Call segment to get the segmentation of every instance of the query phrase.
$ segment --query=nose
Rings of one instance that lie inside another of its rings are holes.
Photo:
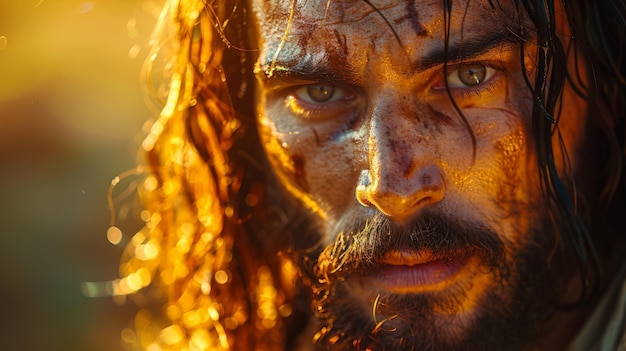
[[[362,205],[370,207],[374,206],[381,212],[399,222],[403,222],[417,214],[423,209],[438,203],[444,198],[446,189],[444,174],[435,156],[434,147],[428,137],[423,136],[420,130],[420,124],[414,112],[402,113],[409,110],[396,106],[388,109],[375,109],[370,121],[368,148],[368,169],[362,171],[356,188],[356,198]]]

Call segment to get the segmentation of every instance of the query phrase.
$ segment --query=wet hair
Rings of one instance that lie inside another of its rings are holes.
[[[301,331],[309,309],[295,280],[296,273],[288,257],[291,233],[300,223],[294,224],[290,206],[285,206],[267,164],[257,132],[255,117],[253,64],[257,52],[247,39],[252,33],[246,1],[168,0],[159,20],[152,57],[167,56],[166,72],[169,81],[163,109],[143,144],[150,173],[140,187],[140,194],[150,217],[127,247],[116,292],[120,294],[139,294],[157,302],[156,312],[141,311],[136,318],[137,346],[144,349],[156,344],[162,349],[263,350],[292,349],[294,333]],[[551,0],[511,0],[517,10],[530,20],[539,45],[536,76],[527,78],[533,97],[532,128],[543,191],[554,210],[550,215],[559,226],[560,240],[575,252],[585,281],[581,302],[591,296],[600,280],[599,263],[594,253],[597,246],[610,241],[624,226],[617,221],[626,213],[626,182],[624,178],[626,83],[624,68],[626,37],[626,4],[619,0],[584,0],[563,2],[572,33],[570,45],[565,47],[555,33],[555,3]],[[569,82],[586,101],[590,110],[586,136],[595,163],[589,170],[594,175],[584,193],[574,186],[581,180],[557,171],[553,141],[559,138],[558,122],[569,117],[559,115],[559,101],[564,85]],[[590,78],[585,85],[581,72],[568,70],[567,59],[571,55],[582,58]],[[451,1],[443,0],[446,17],[451,13]],[[505,0],[489,0],[489,5],[497,9]],[[149,72],[154,61],[150,60],[147,67]]]

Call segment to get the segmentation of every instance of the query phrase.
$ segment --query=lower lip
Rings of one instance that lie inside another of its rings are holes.
[[[468,257],[462,257],[449,260],[437,260],[425,263],[410,266],[404,265],[383,265],[381,269],[368,276],[369,280],[382,289],[395,293],[405,294],[412,293],[421,293],[441,290],[452,283],[459,274],[468,263]]]

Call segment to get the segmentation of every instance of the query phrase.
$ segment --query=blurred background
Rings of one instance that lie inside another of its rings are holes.
[[[0,350],[123,350],[120,333],[131,324],[137,308],[133,303],[120,304],[109,297],[89,298],[81,291],[81,283],[110,280],[117,277],[121,248],[110,243],[106,238],[110,219],[106,193],[113,178],[143,162],[138,151],[146,121],[154,119],[156,111],[140,81],[140,68],[148,53],[149,38],[160,9],[161,1],[135,0],[0,0],[0,306]],[[138,221],[122,218],[120,226],[127,235],[139,227]],[[119,195],[120,207],[137,206],[130,196]]]

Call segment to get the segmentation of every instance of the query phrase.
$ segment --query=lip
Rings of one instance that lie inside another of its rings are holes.
[[[401,294],[430,292],[442,290],[454,282],[468,265],[469,261],[469,257],[462,255],[454,255],[438,256],[428,251],[419,252],[409,251],[392,251],[384,256],[378,269],[370,274],[367,279],[380,288],[389,292]]]

